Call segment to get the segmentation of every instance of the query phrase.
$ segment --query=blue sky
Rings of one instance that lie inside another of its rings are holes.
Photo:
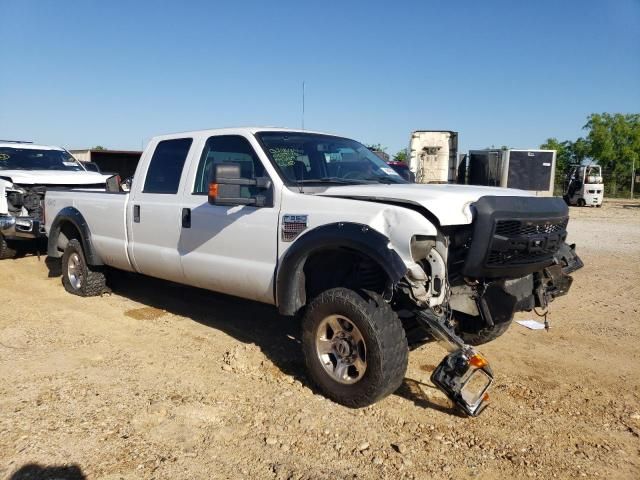
[[[64,145],[69,148],[102,145],[112,148],[138,148],[153,135],[194,129],[248,125],[301,126],[301,82],[306,81],[306,127],[346,135],[367,143],[382,143],[391,154],[407,146],[410,132],[417,129],[459,130],[462,149],[491,146],[536,147],[548,137],[576,139],[589,112],[640,112],[640,0],[489,1],[278,1],[236,2],[176,1],[58,1],[0,0],[0,136]]]

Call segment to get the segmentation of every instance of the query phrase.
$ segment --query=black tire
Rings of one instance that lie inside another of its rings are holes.
[[[586,202],[583,198],[579,198],[577,202],[577,206],[581,207],[585,207],[586,206]]]
[[[72,294],[84,297],[97,296],[107,291],[106,284],[105,274],[100,270],[88,265],[85,258],[81,244],[77,239],[71,239],[65,249],[62,259],[62,282],[66,291]],[[72,259],[76,261],[75,274],[76,278],[80,281],[75,281],[71,278],[70,263]]]
[[[0,260],[7,259],[12,259],[16,257],[17,253],[16,249],[11,248],[7,242],[4,236],[0,234]]]
[[[408,347],[405,332],[399,319],[388,303],[384,301],[380,295],[370,292],[357,292],[344,288],[334,288],[321,293],[311,301],[304,315],[302,327],[302,340],[306,366],[311,378],[325,396],[340,404],[353,408],[368,406],[374,403],[395,391],[403,381],[408,361]],[[325,369],[319,357],[316,345],[316,337],[324,319],[334,314],[347,318],[360,331],[366,350],[366,371],[355,383],[345,384],[336,380]]]
[[[505,333],[511,325],[511,320],[504,322],[498,323],[493,326],[487,326],[485,322],[479,317],[474,317],[467,316],[457,319],[457,325],[456,332],[463,340],[468,345],[476,346],[488,343],[496,339]]]

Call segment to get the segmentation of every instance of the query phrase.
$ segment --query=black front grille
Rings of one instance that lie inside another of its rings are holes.
[[[568,223],[568,218],[560,222],[525,222],[517,220],[498,220],[496,223],[495,234],[503,236],[536,235],[539,234],[545,234],[561,232],[565,230]]]
[[[486,264],[491,267],[498,266],[523,265],[536,264],[549,258],[556,251],[545,251],[538,254],[532,254],[525,252],[512,251],[506,252],[502,252],[492,251],[488,256]]]
[[[485,263],[486,267],[507,266],[514,266],[536,264],[552,258],[566,237],[567,218],[563,219],[543,220],[536,219],[518,220],[496,220],[493,238],[490,247]]]
[[[485,196],[473,204],[475,211],[472,238],[463,264],[462,275],[473,278],[518,278],[540,270],[553,262],[553,257],[566,239],[566,230],[568,223],[568,208],[562,198],[548,197],[497,197]]]

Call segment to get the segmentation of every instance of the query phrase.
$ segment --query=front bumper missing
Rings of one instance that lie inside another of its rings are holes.
[[[449,399],[462,411],[469,416],[478,416],[488,404],[489,396],[487,392],[493,381],[493,373],[486,358],[467,345],[463,341],[453,330],[446,320],[441,317],[437,317],[427,310],[418,311],[416,317],[450,353],[445,357],[431,375],[431,381],[446,394]]]

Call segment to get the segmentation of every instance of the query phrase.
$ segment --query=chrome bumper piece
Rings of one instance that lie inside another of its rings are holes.
[[[45,236],[44,226],[41,221],[30,217],[16,217],[9,215],[2,215],[0,218],[0,233],[6,238],[13,238],[18,239],[22,238],[27,239],[33,239]]]

